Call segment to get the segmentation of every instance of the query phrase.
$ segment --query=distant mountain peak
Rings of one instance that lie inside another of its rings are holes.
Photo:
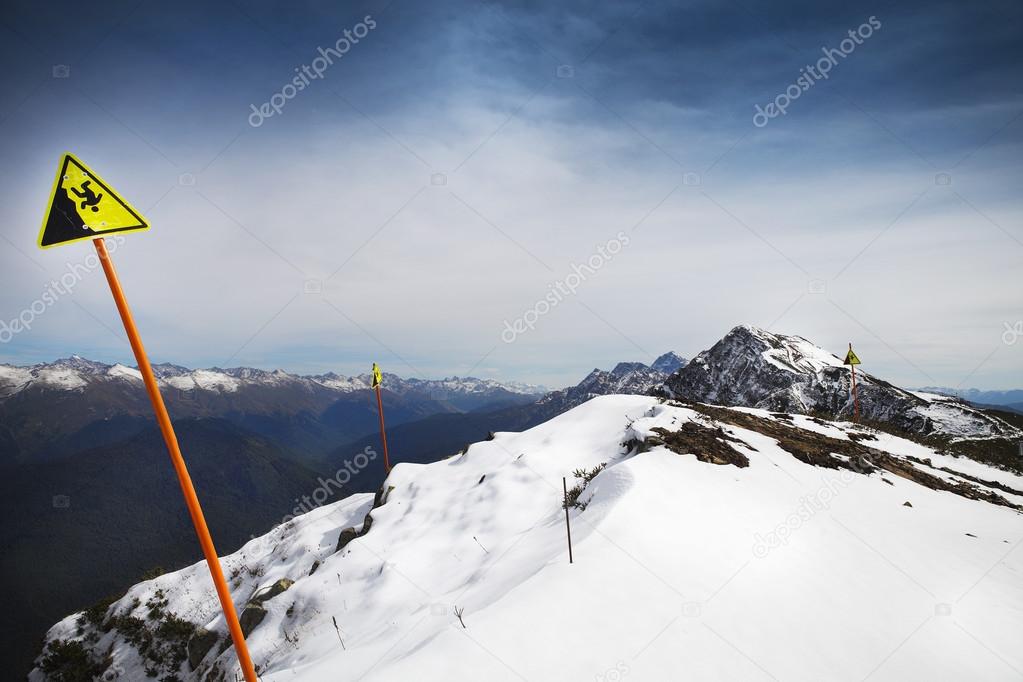
[[[631,372],[647,369],[650,367],[641,362],[620,362],[611,370],[611,374],[618,376],[623,376]]]
[[[849,418],[853,410],[850,386],[850,371],[839,358],[802,337],[769,332],[751,325],[739,325],[667,380],[662,388],[672,397],[710,404],[760,408],[775,411],[831,415],[837,418]],[[1000,420],[955,399],[902,389],[862,371],[857,371],[859,400],[862,419],[889,423],[908,431],[925,434],[935,432],[958,437],[1018,437],[1019,430]]]
[[[45,367],[57,369],[70,369],[90,373],[102,373],[107,371],[113,365],[87,359],[75,354],[65,358],[60,358],[51,363],[42,363],[34,367]]]
[[[682,368],[689,361],[673,351],[669,351],[656,358],[650,366],[651,368],[666,374],[672,374]]]
[[[652,365],[634,361],[624,361],[617,363],[610,371],[595,368],[577,385],[546,394],[539,402],[550,414],[556,414],[581,404],[597,396],[630,394],[643,395],[662,385],[672,372],[685,365],[686,360],[673,352],[668,352],[656,359]]]

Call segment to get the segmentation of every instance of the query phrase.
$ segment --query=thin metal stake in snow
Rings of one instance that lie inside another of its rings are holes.
[[[569,513],[569,509],[566,478],[563,476],[564,507],[565,511],[569,558],[569,563],[573,564],[573,559]]]
[[[339,627],[336,620],[336,617],[332,616],[332,621],[339,638],[339,640],[342,646],[343,650],[346,650],[346,648],[341,635]]]
[[[473,536],[474,541],[476,541],[479,546],[483,549],[485,553],[489,554],[489,552],[475,536]]]

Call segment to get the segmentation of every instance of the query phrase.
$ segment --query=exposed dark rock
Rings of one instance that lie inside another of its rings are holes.
[[[187,652],[189,664],[193,670],[196,670],[209,651],[215,646],[220,636],[215,632],[200,627],[187,642]]]
[[[719,427],[709,427],[693,422],[685,422],[676,432],[659,427],[652,429],[658,434],[665,447],[679,454],[693,454],[699,461],[717,464],[732,464],[741,468],[749,466],[749,458],[728,443],[736,443],[754,449],[743,441],[728,434]]]
[[[876,435],[868,433],[856,432],[848,432],[848,437],[852,440],[856,442],[871,441],[876,441],[877,439]]]
[[[259,604],[250,603],[244,609],[240,617],[240,623],[243,634],[247,637],[265,618],[267,614],[266,608]]]
[[[294,581],[286,578],[282,578],[271,585],[258,592],[250,599],[250,603],[262,604],[277,596],[290,588],[294,583]]]
[[[341,531],[335,551],[335,553],[340,551],[352,541],[357,538],[367,534],[372,526],[373,520],[371,513],[367,513],[364,519],[362,529],[357,531],[354,527],[345,528]],[[386,488],[382,486],[375,495],[372,509],[375,509],[385,504],[394,486],[387,486]]]
[[[342,530],[339,536],[335,552],[338,552],[345,548],[350,542],[359,537],[360,533],[353,527],[349,527]]]
[[[969,499],[983,500],[990,503],[1015,509],[1022,509],[994,491],[960,480],[949,481],[919,469],[908,459],[902,459],[852,440],[843,440],[793,427],[784,422],[761,417],[738,410],[693,403],[684,406],[709,416],[718,421],[754,431],[775,439],[780,447],[805,463],[834,469],[841,468],[867,475],[879,468],[935,490],[948,491]],[[894,485],[891,481],[881,478],[887,483]],[[1000,487],[992,483],[992,487]]]

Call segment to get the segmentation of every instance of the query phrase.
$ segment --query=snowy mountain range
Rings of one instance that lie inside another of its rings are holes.
[[[923,387],[917,390],[925,392],[952,396],[975,403],[990,405],[1000,405],[1023,404],[1023,390],[1017,389],[1000,391],[996,390],[982,390],[975,388],[961,389],[946,387]]]
[[[448,459],[427,465],[397,464],[378,495],[359,494],[307,513],[250,542],[222,560],[263,682],[369,680],[758,680],[1010,680],[1023,668],[1022,554],[1011,550],[1023,541],[1023,476],[954,456],[866,426],[757,409],[688,405],[642,396],[599,397],[524,433],[500,433]],[[121,597],[65,618],[51,629],[30,681],[39,682],[74,673],[114,679],[236,680],[238,666],[203,563],[136,584]],[[574,563],[568,563],[561,477],[568,477]],[[833,365],[810,352],[782,364],[821,372]]]
[[[982,390],[974,388],[961,389],[946,387],[922,387],[919,391],[955,397],[978,406],[994,407],[1023,414],[1023,390],[1017,389],[1000,391],[996,390]]]
[[[269,371],[245,367],[226,369],[190,369],[177,365],[164,363],[153,366],[161,387],[187,391],[234,393],[251,386],[296,386],[311,390],[325,388],[338,393],[347,393],[370,388],[372,379],[370,372],[352,377],[331,373],[319,375],[296,375],[279,370]],[[28,367],[0,365],[0,400],[32,387],[71,390],[83,389],[101,382],[142,382],[137,369],[118,364],[110,365],[74,356]],[[490,398],[506,394],[539,395],[547,391],[544,387],[514,382],[503,383],[488,379],[454,377],[438,380],[412,378],[406,379],[392,373],[384,373],[384,385],[391,391],[398,394],[417,393],[445,399],[468,395]]]
[[[308,376],[249,368],[188,369],[177,365],[162,364],[154,366],[165,402],[174,418],[225,418],[245,428],[278,441],[283,446],[317,458],[354,439],[377,430],[376,405],[370,395],[371,375],[347,377],[332,373]],[[136,433],[152,423],[150,406],[138,370],[118,364],[110,365],[75,356],[26,368],[0,364],[0,466],[33,460],[63,458],[90,447],[109,444]],[[437,414],[487,410],[532,403],[546,391],[543,387],[468,377],[428,380],[384,374],[383,388],[386,398],[388,423],[395,426]]]

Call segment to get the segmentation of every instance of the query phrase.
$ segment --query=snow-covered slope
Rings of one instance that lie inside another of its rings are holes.
[[[840,359],[801,337],[776,334],[744,324],[733,329],[710,349],[702,352],[664,383],[665,393],[677,398],[708,403],[847,417],[853,414],[850,393],[850,372]],[[889,423],[901,429],[920,434],[937,434],[959,438],[996,438],[1011,439],[1023,437],[1020,430],[995,417],[954,398],[930,393],[906,391],[858,369],[858,393],[862,418]]]
[[[852,424],[738,408],[685,407],[642,396],[600,397],[524,433],[501,433],[455,457],[428,465],[398,464],[378,497],[358,495],[298,517],[222,559],[244,621],[257,624],[247,639],[264,681],[523,680],[1013,680],[1023,671],[1023,552],[1022,479],[1017,475],[937,453],[919,444]],[[237,668],[204,564],[138,584],[110,607],[67,617],[48,633],[51,655],[78,651],[125,679],[146,680],[146,665],[162,678],[235,680]],[[570,508],[575,564],[567,563],[561,477],[565,476],[580,507]],[[39,668],[30,679],[48,679]]]

